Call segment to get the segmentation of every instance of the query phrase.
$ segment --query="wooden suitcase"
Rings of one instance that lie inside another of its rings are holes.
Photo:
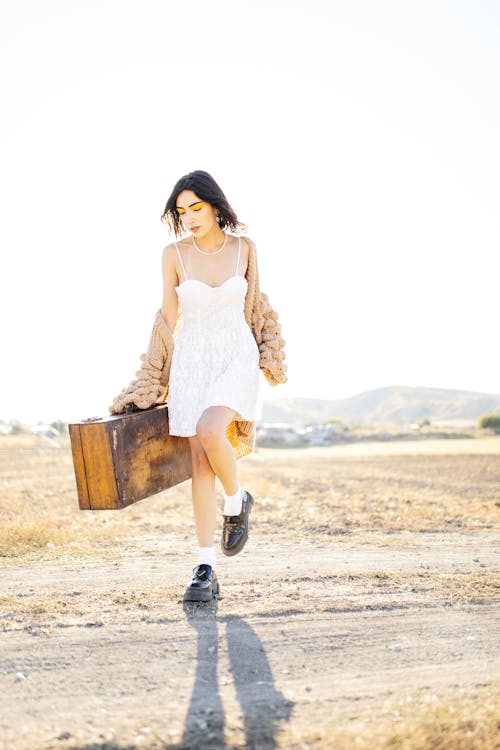
[[[151,409],[101,418],[93,418],[69,424],[69,429],[80,509],[98,510],[105,509],[120,509],[177,484],[191,477],[191,458],[188,439],[169,436],[168,423],[168,410],[166,405],[160,405]]]

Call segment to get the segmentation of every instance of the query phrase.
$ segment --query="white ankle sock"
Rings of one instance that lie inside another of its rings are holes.
[[[215,551],[215,547],[214,546],[210,547],[199,547],[199,564],[207,564],[211,566],[213,571],[215,570],[216,562]]]
[[[224,507],[223,514],[227,516],[232,516],[240,514],[242,509],[242,489],[238,486],[237,492],[233,495],[227,496],[229,495],[224,494]]]

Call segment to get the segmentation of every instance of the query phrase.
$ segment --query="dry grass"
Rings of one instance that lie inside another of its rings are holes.
[[[387,455],[339,456],[333,451],[267,451],[262,449],[242,463],[240,468],[242,484],[251,488],[260,508],[253,521],[256,534],[265,533],[270,523],[280,530],[281,538],[314,538],[316,542],[329,544],[334,536],[337,542],[359,533],[372,542],[390,544],[398,533],[469,531],[497,528],[500,515],[500,460],[493,452],[483,454]],[[81,512],[78,508],[74,475],[68,438],[58,443],[31,436],[0,437],[0,557],[70,554],[103,554],[111,550],[118,551],[125,537],[177,535],[190,537],[194,534],[189,481],[123,511]],[[453,451],[453,441],[444,441]]]
[[[487,604],[500,599],[500,583],[495,572],[458,572],[440,575],[425,571],[393,574],[381,570],[357,574],[316,574],[313,581],[320,586],[311,591],[312,578],[306,575],[295,575],[292,582],[283,581],[273,592],[273,610],[278,611],[294,610],[298,614],[332,613],[346,611],[387,610],[395,607],[400,610],[414,607],[461,606]],[[0,632],[64,624],[70,618],[88,618],[90,613],[97,609],[100,620],[116,620],[118,616],[130,623],[135,620],[145,621],[165,616],[175,618],[178,610],[179,591],[177,586],[155,585],[118,591],[111,584],[111,588],[102,590],[88,589],[46,594],[0,595]],[[226,583],[225,590],[230,601],[244,601],[245,616],[259,617],[268,613],[268,601],[262,594],[261,580]]]
[[[283,734],[279,746],[291,750],[307,750],[314,747],[323,750],[423,750],[498,750],[500,746],[500,688],[496,685],[484,685],[476,688],[473,693],[452,697],[423,692],[416,696],[408,695],[396,699],[392,697],[377,707],[347,720],[338,720],[335,727],[325,732],[312,732],[295,739],[292,732]]]
[[[350,582],[363,584],[397,593],[430,593],[436,598],[451,604],[479,604],[494,599],[500,599],[500,580],[495,572],[479,572],[471,573],[457,570],[450,574],[441,574],[433,572],[413,572],[405,574],[393,574],[382,571],[343,576]],[[342,578],[341,575],[334,578]]]
[[[462,531],[497,528],[500,520],[500,459],[496,454],[398,455],[337,456],[332,451],[314,453],[288,451],[275,453],[261,451],[247,463],[254,469],[253,475],[245,466],[244,472],[262,502],[258,517],[264,522],[274,520],[307,534],[329,537],[357,532],[388,534],[399,532]]]
[[[124,537],[183,530],[191,520],[191,505],[188,483],[157,497],[120,512],[83,512],[79,511],[69,440],[65,439],[55,442],[43,438],[24,436],[0,437],[0,514],[2,521],[0,528],[0,557],[43,556],[105,554],[119,549]],[[172,503],[176,508],[175,515],[166,516]]]
[[[258,451],[240,465],[241,481],[253,491],[258,509],[253,518],[254,540],[264,540],[271,526],[290,549],[299,538],[317,545],[398,544],[413,544],[433,531],[456,540],[458,532],[466,532],[479,545],[498,527],[500,498],[500,464],[498,452],[442,453],[442,447],[430,454],[339,455],[332,451]],[[81,512],[78,508],[72,462],[68,439],[57,444],[32,436],[0,437],[0,557],[16,565],[41,557],[52,559],[86,555],[117,555],[128,546],[139,545],[142,555],[148,543],[168,539],[169,549],[194,538],[189,482],[119,512]],[[288,750],[395,750],[499,750],[500,688],[489,684],[467,689],[449,685],[449,692],[438,695],[420,687],[411,694],[391,693],[392,684],[375,697],[340,703],[325,702],[320,724],[290,722],[278,737],[276,746]],[[290,612],[310,623],[318,613],[356,612],[413,608],[418,614],[428,607],[472,608],[487,605],[492,610],[500,596],[500,584],[493,568],[480,567],[477,559],[477,568],[414,568],[397,572],[362,569],[358,572],[321,570],[314,574],[314,588],[306,572],[279,580],[272,592],[272,614]],[[0,632],[6,637],[48,634],[64,627],[123,623],[124,628],[178,619],[179,587],[158,585],[142,578],[142,584],[117,588],[111,576],[109,584],[46,592],[36,590],[0,596]],[[228,580],[222,591],[237,616],[240,601],[244,617],[268,617],[270,605],[258,570],[253,578]],[[99,567],[100,559],[87,563]],[[143,747],[168,747],[144,743]]]

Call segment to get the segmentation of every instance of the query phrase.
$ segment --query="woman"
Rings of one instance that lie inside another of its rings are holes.
[[[195,171],[184,176],[176,184],[167,202],[162,219],[181,240],[168,245],[163,252],[163,304],[157,314],[148,351],[137,379],[115,399],[111,412],[118,413],[132,406],[147,408],[157,402],[163,386],[167,384],[170,435],[188,437],[192,462],[192,498],[199,549],[199,560],[185,594],[184,601],[210,601],[218,592],[214,538],[216,515],[215,477],[219,479],[224,491],[223,529],[221,542],[222,552],[229,556],[239,553],[247,541],[253,496],[239,486],[236,459],[252,449],[260,367],[271,384],[286,381],[283,346],[277,316],[259,289],[255,247],[249,238],[239,236],[243,227],[219,186],[207,172]]]

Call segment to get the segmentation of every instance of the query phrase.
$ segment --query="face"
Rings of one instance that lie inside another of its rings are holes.
[[[201,200],[192,190],[183,190],[177,197],[176,204],[176,208],[180,216],[184,229],[190,232],[197,237],[201,237],[213,230],[214,226],[218,226],[216,221],[217,209],[210,204]]]

